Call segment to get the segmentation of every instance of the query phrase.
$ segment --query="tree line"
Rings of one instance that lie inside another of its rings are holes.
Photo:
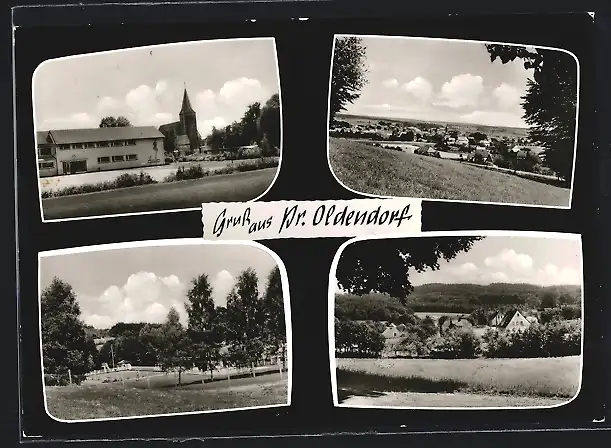
[[[72,286],[56,277],[41,294],[41,322],[44,372],[46,384],[66,384],[69,380],[78,383],[84,379],[85,374],[105,363],[112,367],[114,361],[124,360],[139,365],[158,365],[165,371],[178,371],[180,385],[182,372],[195,366],[212,374],[219,364],[253,368],[266,356],[279,356],[284,360],[286,356],[286,334],[282,286],[279,268],[275,267],[268,276],[264,291],[259,291],[257,273],[250,267],[241,273],[227,298],[227,307],[215,306],[212,296],[213,291],[207,275],[203,274],[192,280],[185,305],[189,322],[182,324],[177,310],[172,307],[163,323],[118,323],[105,333],[112,338],[97,351],[94,339],[100,332],[93,330],[81,321],[81,311]]]
[[[553,319],[543,323],[534,323],[522,331],[506,331],[490,328],[480,337],[471,329],[454,328],[440,332],[438,327],[429,316],[422,318],[416,317],[414,324],[408,324],[402,336],[387,341],[375,322],[343,320],[335,319],[335,349],[336,357],[364,358],[381,358],[385,351],[405,354],[409,357],[440,359],[464,359],[481,357],[488,358],[532,358],[569,356],[581,354],[581,340],[582,334],[580,326]]]
[[[265,155],[274,155],[280,147],[281,127],[281,115],[279,94],[274,94],[263,104],[256,102],[249,105],[242,118],[222,128],[213,127],[211,133],[205,138],[205,144],[214,150],[236,150],[240,147],[256,144],[261,147]]]

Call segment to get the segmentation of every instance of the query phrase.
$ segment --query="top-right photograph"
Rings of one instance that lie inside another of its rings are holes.
[[[571,208],[578,126],[580,69],[577,57],[565,49],[493,42],[410,37],[335,35],[330,78],[328,159],[330,168],[338,182],[351,191],[371,197],[407,197],[431,200],[468,202],[554,208]]]

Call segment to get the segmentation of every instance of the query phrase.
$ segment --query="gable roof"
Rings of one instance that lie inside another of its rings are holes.
[[[38,145],[47,143],[47,138],[49,131],[37,131],[36,134],[36,144]]]
[[[500,327],[505,328],[509,324],[516,314],[516,313],[520,313],[521,316],[521,314],[518,309],[510,309],[505,315],[503,319],[499,325]]]
[[[90,142],[139,139],[154,138],[163,138],[163,135],[154,126],[142,126],[140,127],[130,126],[128,127],[87,128],[79,129],[73,129],[51,130],[50,132],[55,143],[60,144],[83,143]]]

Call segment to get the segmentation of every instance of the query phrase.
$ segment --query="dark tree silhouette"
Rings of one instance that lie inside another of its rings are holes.
[[[525,120],[531,127],[529,135],[531,139],[545,147],[545,163],[569,184],[572,178],[575,139],[577,96],[577,64],[571,55],[562,51],[537,49],[533,51],[523,47],[500,45],[485,45],[493,63],[498,57],[503,64],[519,59],[523,60],[525,69],[534,69],[533,77],[527,81],[527,92],[521,97]]]
[[[116,117],[108,116],[101,119],[99,126],[100,128],[115,127],[128,127],[132,126],[131,122],[125,117],[121,116]]]
[[[334,122],[336,114],[345,109],[346,105],[355,101],[360,95],[361,90],[367,82],[366,74],[367,72],[365,64],[366,50],[360,38],[352,37],[346,37],[344,38],[337,38],[335,42],[330,91],[330,106],[329,117],[330,123]]]
[[[409,279],[409,268],[421,272],[428,268],[435,270],[439,269],[439,259],[451,260],[460,253],[470,250],[474,242],[481,240],[484,237],[416,237],[414,238],[361,241],[348,245],[342,253],[337,267],[336,276],[339,286],[350,293],[359,294],[366,294],[372,292],[386,293],[405,302],[406,297],[412,292],[413,287]]]

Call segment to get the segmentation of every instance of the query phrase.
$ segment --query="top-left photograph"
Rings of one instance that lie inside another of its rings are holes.
[[[174,43],[86,54],[48,60],[39,65],[33,75],[32,94],[41,216],[44,222],[200,209],[203,202],[224,202],[257,200],[272,187],[280,168],[282,149],[282,117],[280,83],[274,38],[247,38]]]

